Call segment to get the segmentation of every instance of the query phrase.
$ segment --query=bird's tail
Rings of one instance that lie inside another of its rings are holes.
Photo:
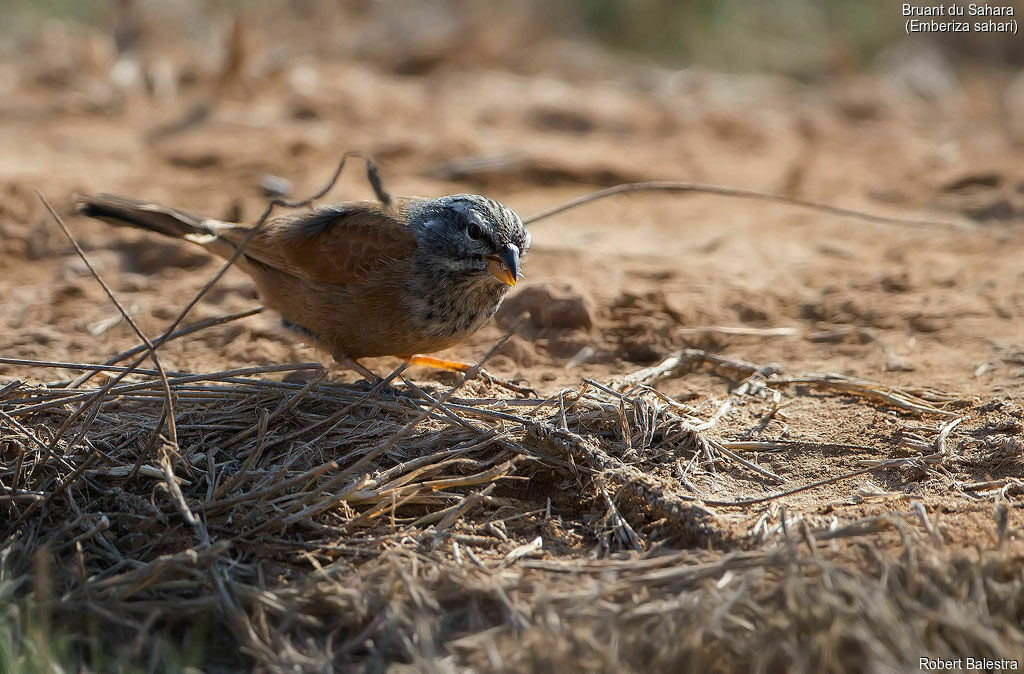
[[[215,226],[226,224],[210,220],[176,209],[112,194],[97,194],[99,195],[78,196],[76,200],[77,208],[81,214],[106,221],[119,226],[129,226],[154,232],[173,238],[186,239],[205,245],[216,238]]]

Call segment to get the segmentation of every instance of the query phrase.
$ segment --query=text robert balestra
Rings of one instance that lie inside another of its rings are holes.
[[[920,657],[919,662],[919,668],[923,671],[1010,671],[1019,670],[1020,662],[1016,660],[1004,659],[974,658],[970,657],[951,659]]]

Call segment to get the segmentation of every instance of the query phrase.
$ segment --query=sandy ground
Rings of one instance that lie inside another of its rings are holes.
[[[361,149],[377,157],[393,193],[429,195],[474,191],[499,199],[525,216],[597,188],[635,180],[690,180],[759,190],[881,214],[951,223],[953,228],[877,224],[776,204],[697,195],[629,195],[591,204],[535,224],[523,282],[507,302],[545,307],[559,297],[580,314],[568,321],[535,314],[488,365],[493,373],[523,381],[545,396],[590,379],[603,383],[659,362],[683,348],[701,348],[733,360],[777,365],[783,376],[834,373],[921,395],[944,412],[918,414],[830,388],[781,384],[780,412],[755,396],[743,399],[713,430],[719,439],[781,442],[782,451],[745,455],[781,478],[777,483],[744,469],[696,470],[690,478],[705,499],[725,501],[770,494],[920,451],[907,438],[921,437],[932,451],[943,424],[962,418],[945,440],[942,470],[878,471],[755,506],[719,508],[717,545],[725,552],[753,545],[749,532],[779,524],[779,507],[824,527],[886,512],[916,522],[913,502],[921,503],[948,546],[989,548],[997,536],[992,504],[1019,502],[998,490],[1024,476],[1022,436],[1024,381],[1024,182],[1019,151],[993,97],[998,77],[982,73],[965,78],[962,91],[914,93],[896,73],[851,76],[812,88],[775,78],[609,66],[611,61],[528,74],[495,66],[441,65],[414,77],[367,60],[303,60],[282,64],[265,76],[241,75],[201,124],[154,140],[145,131],[179,118],[213,85],[207,79],[163,100],[41,61],[18,66],[19,81],[0,109],[0,357],[96,363],[138,343],[34,195],[38,189],[62,212],[90,259],[148,335],[157,335],[220,265],[200,249],[83,219],[71,213],[72,194],[106,191],[146,198],[215,217],[254,220],[267,200],[260,187],[268,175],[286,178],[300,198],[324,183],[344,150]],[[198,372],[326,358],[262,314],[170,343],[160,350],[168,370]],[[709,416],[738,382],[703,370],[663,379],[656,388]],[[232,270],[189,315],[189,322],[245,310],[260,303],[245,275]],[[0,378],[46,382],[74,377],[74,370],[0,363]],[[447,355],[475,362],[504,332],[491,324]],[[330,192],[329,200],[365,199],[370,193],[356,167]],[[1009,544],[1019,546],[1020,511],[1010,507]],[[449,376],[417,368],[416,381],[453,383]],[[564,559],[580,559],[593,544],[585,537]],[[383,374],[396,364],[381,358],[365,364]],[[752,329],[746,336],[699,329],[721,327]],[[352,382],[357,376],[336,367],[330,378]]]

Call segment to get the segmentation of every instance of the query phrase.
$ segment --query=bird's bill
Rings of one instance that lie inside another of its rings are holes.
[[[509,244],[496,255],[487,256],[489,271],[499,280],[509,286],[515,286],[519,275],[520,250],[515,244]]]
[[[497,256],[488,256],[488,270],[499,280],[509,286],[516,286],[516,279],[504,261]]]

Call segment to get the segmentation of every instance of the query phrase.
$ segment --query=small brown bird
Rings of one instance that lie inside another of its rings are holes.
[[[474,333],[495,313],[508,289],[516,284],[522,260],[530,245],[530,235],[515,212],[493,200],[478,195],[464,194],[437,198],[406,197],[380,202],[358,202],[320,207],[271,219],[248,243],[236,265],[252,277],[267,307],[281,313],[285,325],[312,338],[338,361],[366,375],[371,374],[355,361],[364,357],[395,355],[409,362],[465,372],[469,365],[420,355],[445,349]],[[79,211],[87,216],[191,241],[224,258],[230,257],[252,228],[242,225],[207,219],[175,209],[118,196],[103,194],[79,198]]]

